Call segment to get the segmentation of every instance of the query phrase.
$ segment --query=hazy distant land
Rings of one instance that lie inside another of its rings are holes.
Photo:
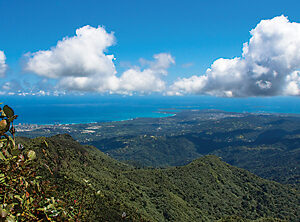
[[[203,155],[214,154],[219,156],[229,163],[249,170],[263,177],[285,183],[296,184],[300,182],[300,170],[299,166],[300,152],[300,116],[296,114],[239,113],[227,112],[216,110],[198,110],[194,109],[173,113],[177,115],[161,118],[137,118],[133,120],[80,124],[36,125],[32,124],[17,126],[17,135],[29,137],[48,136],[59,134],[68,134],[83,144],[93,145],[108,155],[116,159],[130,163],[136,166],[149,166],[160,167],[184,165]]]

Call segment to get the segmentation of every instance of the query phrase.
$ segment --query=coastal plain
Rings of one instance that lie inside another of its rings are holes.
[[[113,158],[137,167],[154,167],[183,166],[204,155],[212,154],[220,157],[224,161],[230,164],[247,170],[261,177],[286,184],[299,185],[300,181],[300,116],[296,114],[245,113],[226,112],[218,110],[198,110],[173,110],[167,111],[174,116],[159,118],[139,118],[131,120],[82,124],[35,125],[31,124],[17,126],[17,135],[23,137],[53,136],[59,134],[69,134],[81,144],[94,146],[109,156]]]

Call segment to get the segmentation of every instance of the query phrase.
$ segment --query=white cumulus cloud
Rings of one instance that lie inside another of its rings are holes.
[[[0,77],[3,77],[4,76],[7,69],[6,58],[6,57],[3,51],[0,50]]]
[[[100,75],[97,73],[87,76],[68,76],[61,79],[58,84],[58,87],[68,90],[88,92],[105,92],[123,94],[132,94],[136,92],[142,93],[161,92],[166,88],[164,79],[163,81],[161,76],[167,75],[167,69],[170,65],[175,63],[174,58],[169,54],[165,53],[161,53],[153,56],[155,61],[149,61],[142,59],[142,63],[148,67],[143,69],[140,67],[136,66],[127,70],[122,73],[120,77],[116,76],[114,72],[109,75]]]
[[[90,26],[85,26],[76,30],[76,36],[63,38],[63,40],[59,41],[56,46],[51,48],[50,50],[40,51],[34,53],[30,53],[27,55],[29,58],[25,67],[26,71],[32,72],[38,75],[50,78],[59,78],[68,76],[77,77],[83,77],[90,76],[95,74],[105,76],[115,74],[115,67],[113,63],[114,57],[113,55],[106,55],[105,50],[110,46],[114,44],[115,40],[113,33],[107,33],[105,29],[102,27],[95,28]]]
[[[162,53],[153,55],[154,61],[149,61],[142,59],[140,62],[149,66],[143,70],[139,67],[132,68],[124,72],[119,79],[119,86],[121,91],[128,92],[159,92],[164,91],[166,87],[164,81],[160,78],[164,75],[167,75],[167,70],[171,65],[175,63],[174,58],[168,53]]]
[[[229,97],[262,96],[291,95],[300,95],[300,64],[300,24],[289,21],[287,17],[282,16],[267,20],[262,20],[254,29],[250,31],[251,37],[248,43],[244,43],[242,56],[231,59],[219,59],[214,62],[204,75],[179,79],[170,86],[168,92],[169,95],[179,95],[191,93],[194,94],[205,94]]]
[[[134,92],[159,92],[165,90],[165,83],[161,77],[167,74],[167,70],[171,64],[175,63],[174,59],[169,53],[162,53],[154,55],[154,61],[150,61],[141,59],[141,65],[147,68],[136,67],[128,69],[118,77],[114,63],[115,57],[106,53],[108,47],[112,46],[115,42],[114,33],[109,33],[102,27],[95,28],[90,26],[85,26],[76,30],[76,35],[72,37],[66,37],[49,50],[35,52],[27,54],[27,61],[25,66],[25,70],[43,77],[57,79],[57,87],[65,90],[89,92],[105,92],[130,94]]]

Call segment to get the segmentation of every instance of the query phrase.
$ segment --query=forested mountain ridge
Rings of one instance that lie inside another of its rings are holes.
[[[46,176],[57,184],[58,196],[64,196],[68,193],[68,201],[75,201],[82,204],[82,210],[89,212],[87,221],[213,221],[219,220],[230,221],[230,217],[234,221],[240,220],[244,221],[251,220],[270,221],[279,220],[296,221],[300,216],[299,193],[296,189],[260,178],[248,172],[225,163],[215,156],[206,156],[198,159],[185,166],[162,169],[138,169],[126,164],[114,160],[94,147],[81,145],[68,135],[59,135],[48,138],[43,137],[34,139],[18,138],[17,142],[23,144],[26,149],[34,150],[37,154],[38,160],[44,163],[46,157],[48,169],[41,169],[41,175]],[[48,146],[42,146],[46,142]]]
[[[185,165],[203,155],[212,154],[222,157],[224,161],[232,165],[246,169],[264,178],[274,180],[281,183],[300,184],[300,115],[287,114],[243,113],[237,113],[214,110],[183,110],[179,112],[174,112],[175,116],[163,118],[142,118],[126,121],[84,124],[49,126],[38,126],[38,128],[20,128],[17,135],[32,137],[43,135],[54,135],[58,133],[68,133],[81,143],[92,145],[114,158],[138,166],[147,166],[160,167]]]

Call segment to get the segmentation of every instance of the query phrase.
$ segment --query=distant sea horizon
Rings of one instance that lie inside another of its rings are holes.
[[[300,114],[300,97],[266,97],[244,98],[222,98],[206,96],[183,96],[179,97],[161,96],[118,96],[114,95],[104,96],[90,95],[88,96],[2,96],[1,102],[10,106],[15,110],[15,114],[19,115],[18,119],[14,122],[17,124],[36,124],[40,125],[57,124],[74,124],[100,122],[120,121],[144,117],[156,118],[161,117],[166,117],[173,114],[162,112],[169,110],[200,109],[198,110],[211,109],[216,109],[231,112],[246,113],[244,112],[255,113],[281,113]]]

